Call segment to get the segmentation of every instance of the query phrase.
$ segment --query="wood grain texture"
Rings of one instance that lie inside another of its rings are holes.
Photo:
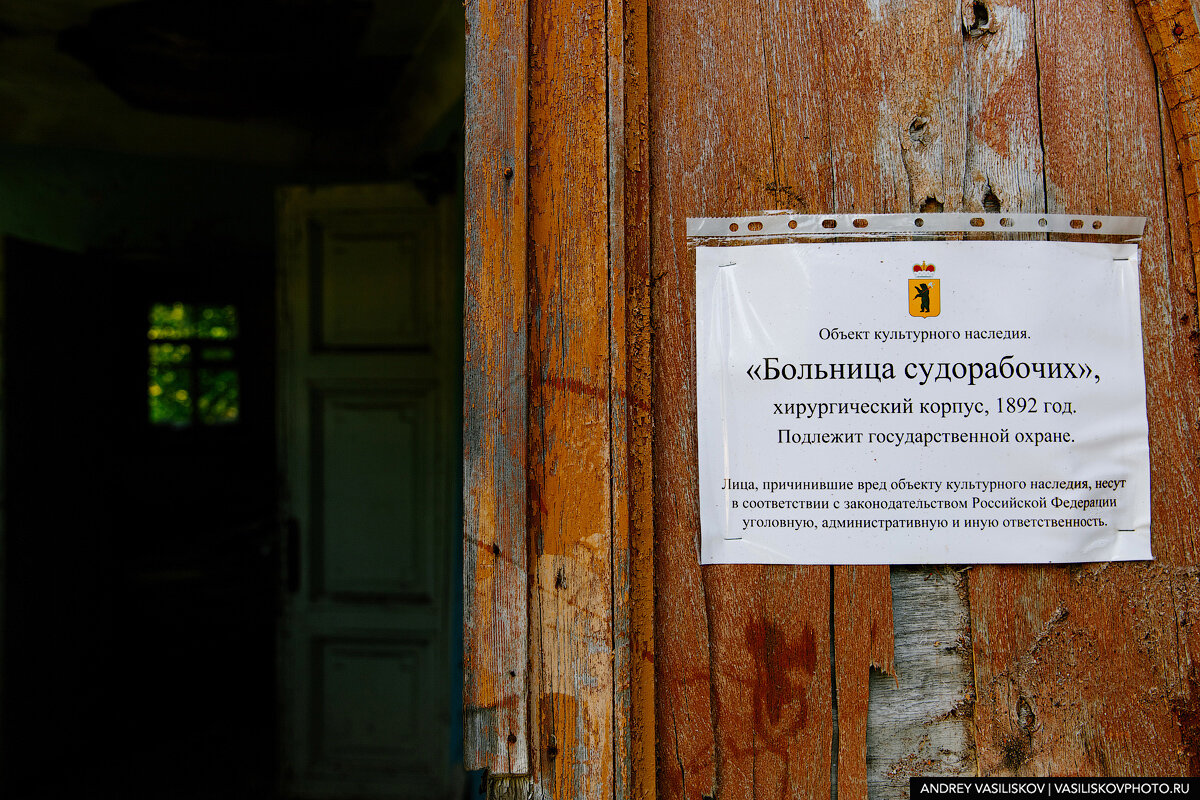
[[[894,676],[893,599],[889,568],[876,566],[836,566],[832,571],[834,664],[836,672],[836,700],[839,724],[837,763],[837,788],[839,797],[866,798],[868,789],[867,742],[870,673],[872,668]]]
[[[711,639],[711,670],[716,777],[715,797],[732,799],[781,796],[824,797],[830,793],[832,750],[832,691],[829,625],[829,569],[812,567],[806,568],[753,565],[705,567],[704,586]]]
[[[611,402],[609,407],[611,438],[612,617],[613,635],[613,797],[623,799],[630,796],[633,778],[633,754],[631,706],[635,660],[633,656],[632,533],[634,500],[631,493],[630,425],[632,421],[627,404],[630,378],[637,378],[630,371],[630,340],[625,324],[628,275],[626,246],[627,224],[625,213],[626,144],[624,27],[625,11],[619,3],[605,5],[605,39],[607,70],[608,216],[609,288],[608,317]]]
[[[529,654],[526,501],[527,442],[526,215],[527,44],[524,0],[482,0],[467,4],[467,55],[465,200],[466,204],[464,361],[464,734],[466,767],[500,773],[524,773],[530,770],[529,703]]]
[[[828,569],[749,566],[699,569],[697,543],[698,525],[694,361],[694,262],[683,235],[686,216],[730,214],[739,209],[773,207],[786,192],[777,178],[769,70],[765,69],[767,28],[761,9],[732,9],[713,4],[652,3],[650,21],[651,108],[655,110],[651,131],[654,384],[655,653],[659,796],[697,800],[706,796],[743,799],[764,792],[820,797],[829,793],[832,730]]]
[[[972,720],[984,773],[1199,772],[1200,703],[1194,666],[1197,589],[1195,245],[1200,224],[1191,136],[1196,134],[1183,44],[1196,38],[1187,0],[1138,1],[1151,49],[1165,73],[1162,109],[1133,3],[927,0],[824,0],[799,7],[771,0],[753,6],[542,2],[531,6],[529,372],[505,387],[529,388],[529,497],[529,541],[533,565],[532,685],[536,780],[521,784],[524,796],[753,797],[764,793],[824,796],[834,760],[842,796],[896,796],[907,774],[969,770]],[[991,210],[1149,213],[1142,284],[1153,465],[1156,564],[1071,567],[978,567],[969,572],[973,637],[959,624],[965,606],[944,569],[930,591],[905,573],[866,568],[698,567],[695,451],[693,262],[683,235],[683,218],[762,208],[806,211]],[[475,673],[472,660],[496,642],[470,633],[497,594],[496,565],[480,564],[480,529],[500,505],[472,499],[472,487],[491,486],[516,462],[491,443],[471,456],[472,435],[497,442],[468,425],[468,698],[469,752],[485,752],[505,772],[499,719],[510,695],[494,662]],[[484,359],[476,384],[518,346],[504,336],[490,350],[479,343],[524,315],[525,283],[508,251],[467,272],[491,276],[510,308],[468,283],[468,407],[525,411],[472,388],[472,358]],[[871,712],[894,715],[898,735],[885,742],[867,717],[870,666],[890,663],[891,593],[900,609],[930,597],[941,605],[926,620],[897,617],[899,681],[875,675],[874,692],[903,691]],[[474,225],[512,243],[522,195],[474,191],[468,155],[468,254]],[[502,39],[519,49],[525,10],[490,6],[470,48]],[[964,646],[971,648],[980,700],[973,716]],[[495,128],[501,152],[523,153],[510,126]],[[494,103],[491,73],[467,90]],[[480,337],[471,334],[471,298],[482,298]]]
[[[894,567],[891,572],[894,616],[895,677],[877,672],[871,678],[866,740],[868,796],[874,798],[897,798],[906,796],[910,776],[974,776],[976,763],[972,733],[974,693],[970,670],[971,645],[964,568],[940,567]]]
[[[964,67],[958,3],[947,0],[914,0],[901,7],[850,0],[829,0],[815,5],[826,65],[823,80],[835,101],[828,108],[834,182],[831,208],[821,210],[877,212],[962,209],[966,122],[962,100]],[[833,623],[838,731],[837,786],[839,798],[864,798],[867,794],[867,743],[870,667],[893,671],[893,599],[887,567],[838,567],[833,570]],[[960,671],[941,678],[959,686],[965,676]]]
[[[1200,261],[1195,258],[1200,252],[1200,135],[1200,69],[1200,27],[1195,0],[1137,0],[1136,6],[1148,44],[1156,65],[1166,108],[1174,135],[1171,141],[1176,147],[1180,176],[1185,198],[1188,239],[1195,269],[1200,276]]]
[[[971,2],[963,2],[961,14],[966,65],[965,92],[967,129],[963,210],[1032,213],[1045,211],[1045,185],[1042,169],[1041,128],[1033,3],[1029,0],[993,0],[978,8]]]
[[[651,3],[650,105],[654,112],[651,131],[653,364],[655,585],[655,672],[658,745],[657,789],[660,796],[693,800],[717,794],[719,774],[712,669],[715,653],[710,653],[707,586],[699,568],[694,363],[694,284],[692,262],[684,237],[685,217],[697,213],[728,213],[748,200],[761,207],[768,196],[766,187],[773,179],[762,73],[753,68],[761,39],[755,21],[710,4]],[[721,87],[720,99],[711,89]]]
[[[1186,721],[1195,705],[1184,625],[1195,599],[1184,587],[1195,582],[1186,565],[1194,563],[1196,430],[1189,418],[1197,383],[1193,346],[1179,330],[1195,317],[1194,269],[1173,240],[1179,233],[1183,210],[1170,200],[1181,187],[1164,169],[1163,134],[1153,67],[1132,4],[1037,2],[1036,31],[1047,211],[1148,215],[1149,220],[1142,251],[1142,303],[1151,445],[1153,539],[1158,562],[1064,567],[978,567],[969,574],[978,701],[975,718],[981,774],[1055,774],[1168,775],[1189,773]]]
[[[529,502],[531,569],[531,645],[536,753],[532,771],[538,788],[554,799],[610,797],[615,786],[613,565],[612,402],[613,371],[610,335],[609,171],[607,125],[605,3],[535,0],[530,4],[529,165]]]
[[[632,539],[635,520],[630,429],[633,422],[628,406],[630,380],[637,380],[637,374],[631,371],[631,343],[636,354],[636,343],[632,343],[626,325],[629,276],[627,262],[626,238],[629,233],[626,215],[625,167],[627,139],[625,132],[626,60],[624,51],[625,13],[621,3],[609,4],[605,8],[605,44],[607,55],[607,91],[609,299],[608,304],[609,358],[612,372],[610,385],[611,479],[613,674],[613,797],[625,799],[631,795],[633,779],[633,727],[630,713],[636,660],[633,652]]]
[[[881,67],[886,46],[898,52],[932,43],[954,55],[962,42],[930,22],[897,24],[860,3],[676,9],[663,2],[651,5],[651,107],[656,109],[652,138],[654,222],[654,359],[657,707],[659,738],[659,791],[666,796],[748,797],[779,792],[815,796],[827,790],[833,765],[833,679],[826,662],[837,653],[838,705],[848,709],[846,737],[838,742],[839,786],[846,796],[866,796],[865,718],[870,664],[891,664],[891,598],[886,567],[844,571],[837,619],[846,624],[845,648],[831,647],[830,568],[739,566],[696,568],[693,263],[682,234],[686,216],[733,214],[750,209],[788,207],[803,211],[908,209],[912,192],[946,195],[961,183],[961,170],[935,136],[906,162],[895,129],[900,119],[906,132],[922,99],[907,78],[891,113],[880,112]],[[953,81],[958,67],[947,68],[935,53],[925,89]],[[763,696],[785,703],[768,716],[762,711]],[[850,82],[877,81],[861,87],[863,98],[849,97]],[[792,690],[774,696],[778,681]],[[808,659],[810,640],[817,662]]]
[[[649,139],[648,8],[646,0],[609,3],[608,14],[611,280],[610,321],[613,368],[614,649],[615,653],[614,721],[617,741],[615,798],[655,798],[653,513],[650,321],[650,204]]]
[[[1163,136],[1167,250],[1165,266],[1155,290],[1162,313],[1153,327],[1155,356],[1150,359],[1156,372],[1164,377],[1156,386],[1160,398],[1152,404],[1151,430],[1159,430],[1157,441],[1163,452],[1176,458],[1157,465],[1158,474],[1173,488],[1174,502],[1195,509],[1198,493],[1195,454],[1195,436],[1200,427],[1200,417],[1194,399],[1200,395],[1200,374],[1196,344],[1200,337],[1200,323],[1196,307],[1195,257],[1184,208],[1192,208],[1185,194],[1187,180],[1181,159],[1168,156],[1178,139],[1160,91],[1160,114]],[[1197,664],[1200,659],[1200,625],[1194,624],[1200,604],[1200,538],[1187,518],[1176,522],[1170,536],[1166,537],[1156,556],[1169,570],[1175,632],[1179,645],[1180,684],[1170,706],[1180,730],[1181,749],[1189,775],[1200,775],[1200,686],[1197,682]]]

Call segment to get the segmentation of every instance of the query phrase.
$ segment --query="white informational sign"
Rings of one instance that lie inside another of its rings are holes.
[[[697,380],[702,563],[871,564],[906,563],[1041,563],[1150,559],[1150,481],[1136,245],[1034,241],[918,241],[790,244],[697,248]]]

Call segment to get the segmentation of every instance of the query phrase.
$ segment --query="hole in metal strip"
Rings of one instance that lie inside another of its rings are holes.
[[[864,228],[868,227],[868,220],[861,218],[857,218],[853,220],[853,226],[856,228]]]
[[[1039,218],[1038,221],[1038,225],[1041,227],[1046,227],[1048,224],[1048,220],[1044,218]]]
[[[1012,227],[1014,222],[1009,218],[1004,217],[999,220],[1001,227]]]
[[[791,219],[788,223],[788,227],[791,229],[795,229],[796,228],[798,224],[796,220],[795,219]]]
[[[983,227],[986,221],[981,217],[975,217],[970,220],[971,227]]]
[[[1095,220],[1092,225],[1093,229],[1097,230],[1101,229],[1103,224],[1101,220]]]
[[[749,223],[747,227],[750,231],[761,231],[763,227],[762,222],[758,221],[754,221]]]
[[[738,231],[739,227],[737,223],[731,223],[729,226],[729,231],[734,232]]]
[[[1083,220],[1079,219],[1071,219],[1070,224],[1071,228],[1075,229],[1079,229],[1083,227]]]
[[[923,227],[924,223],[924,219],[919,217],[914,220],[914,225],[917,227]]]
[[[837,227],[837,221],[833,219],[827,219],[822,221],[822,227],[829,229],[833,229]]]

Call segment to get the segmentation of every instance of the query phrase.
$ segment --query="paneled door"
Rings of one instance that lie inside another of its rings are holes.
[[[284,189],[280,195],[279,356],[280,448],[286,530],[283,564],[284,600],[279,643],[284,795],[299,798],[441,798],[450,792],[450,564],[459,535],[454,492],[457,464],[459,327],[452,199],[430,204],[409,185]]]

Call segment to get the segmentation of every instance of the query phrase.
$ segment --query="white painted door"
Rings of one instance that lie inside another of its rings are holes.
[[[431,206],[409,185],[285,189],[281,194],[279,366],[280,437],[284,511],[289,521],[285,545],[285,596],[279,645],[283,710],[283,789],[285,796],[312,798],[440,798],[449,791],[450,633],[449,568],[459,538],[454,498],[457,458],[459,333],[457,249],[452,234],[453,206],[449,199]]]

